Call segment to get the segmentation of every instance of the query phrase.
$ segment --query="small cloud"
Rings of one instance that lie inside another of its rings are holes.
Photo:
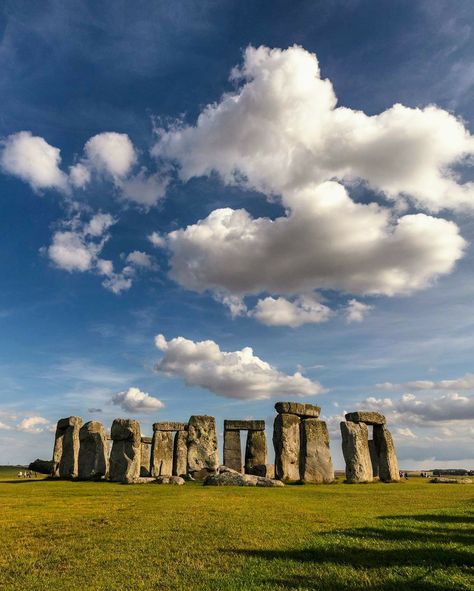
[[[148,239],[153,245],[154,246],[158,248],[162,248],[166,247],[166,241],[164,237],[162,236],[157,232],[154,232],[148,236]]]
[[[125,391],[115,394],[112,398],[112,404],[119,406],[124,410],[131,413],[136,412],[152,412],[159,409],[164,408],[163,402],[147,393],[140,390],[140,388],[132,387]]]
[[[39,416],[33,416],[23,419],[17,426],[17,430],[26,432],[35,433],[39,433],[49,429],[51,426],[50,421],[43,417]]]
[[[355,299],[350,299],[347,304],[344,311],[347,323],[358,323],[363,321],[368,313],[373,309],[373,306],[363,303]]]

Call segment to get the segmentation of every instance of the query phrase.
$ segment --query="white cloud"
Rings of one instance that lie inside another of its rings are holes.
[[[306,293],[320,289],[331,289],[360,294],[406,294],[428,286],[439,275],[449,273],[462,254],[465,243],[453,222],[422,214],[406,215],[394,220],[393,212],[375,204],[354,203],[341,185],[330,182],[303,190],[284,199],[287,210],[286,215],[275,219],[251,217],[246,210],[218,209],[195,224],[168,234],[168,244],[171,251],[171,277],[186,288],[200,292],[208,289],[218,293],[226,292],[236,295],[257,294],[263,292],[278,294]]]
[[[396,429],[396,433],[397,437],[399,437],[407,439],[415,439],[418,437],[417,436],[411,429],[407,427],[403,428],[404,427],[400,427]]]
[[[154,265],[152,257],[146,253],[141,251],[135,250],[127,255],[126,260],[129,263],[138,267],[152,269]]]
[[[137,155],[133,145],[128,135],[115,132],[103,132],[92,137],[87,141],[84,147],[84,151],[86,156],[86,165],[95,170],[109,175],[114,179],[119,180],[126,177],[137,159]]]
[[[336,106],[337,101],[331,82],[321,78],[317,57],[297,45],[284,50],[262,47],[245,49],[243,66],[232,71],[231,80],[239,85],[235,91],[224,94],[218,102],[210,104],[200,113],[195,126],[175,125],[166,130],[160,130],[160,137],[153,150],[155,156],[175,160],[179,165],[179,174],[183,180],[217,171],[227,184],[240,184],[266,193],[284,194],[332,179],[350,182],[362,180],[391,199],[410,197],[413,202],[432,211],[448,208],[472,208],[474,204],[474,183],[460,184],[453,168],[474,153],[474,141],[461,121],[446,111],[435,106],[411,108],[398,104],[377,115],[369,116],[361,111]]]
[[[12,430],[12,427],[9,425],[1,421],[0,422],[0,430]]]
[[[67,177],[59,168],[61,161],[60,150],[49,144],[41,137],[35,136],[29,131],[22,131],[11,135],[1,142],[0,165],[5,173],[13,175],[30,184],[33,190],[37,191],[44,189],[52,188],[62,191],[68,191]]]
[[[38,416],[33,416],[23,419],[17,426],[17,430],[22,431],[33,433],[38,433],[48,429],[51,427],[50,421],[44,417]]]
[[[115,394],[112,398],[112,403],[119,406],[124,410],[131,413],[136,412],[144,413],[155,411],[164,407],[163,402],[147,393],[140,390],[139,388],[131,387],[126,391]]]
[[[83,188],[90,182],[91,178],[91,174],[89,168],[85,165],[80,162],[70,168],[69,175],[69,180],[72,185],[76,188]]]
[[[347,304],[344,311],[345,313],[346,321],[349,323],[358,323],[363,321],[365,317],[373,308],[373,306],[363,303],[355,299],[351,299]]]
[[[123,197],[146,207],[154,206],[160,199],[164,198],[168,186],[170,181],[169,177],[157,173],[153,174],[149,174],[145,168],[142,168],[139,173],[134,176],[124,179],[120,185],[122,191]]]
[[[195,342],[179,336],[168,341],[160,333],[155,339],[155,345],[165,354],[156,366],[156,370],[171,376],[178,376],[183,378],[188,386],[198,386],[209,390],[220,396],[231,398],[255,400],[269,398],[275,396],[308,396],[324,393],[324,388],[317,382],[311,381],[298,372],[292,375],[286,375],[253,354],[253,350],[249,346],[234,352],[223,352],[213,340]]]
[[[157,232],[154,232],[148,236],[148,239],[153,245],[154,246],[158,248],[162,248],[166,247],[166,239],[161,235]]]
[[[403,384],[387,382],[376,384],[376,388],[379,390],[396,390],[405,389],[425,391],[432,390],[452,390],[456,391],[461,390],[474,390],[474,374],[471,373],[467,373],[463,376],[455,379],[435,381],[429,380],[418,380],[407,382]]]
[[[282,297],[277,298],[269,297],[258,301],[251,315],[263,324],[270,326],[289,326],[294,328],[309,323],[320,323],[328,321],[333,314],[330,308],[319,302],[312,296],[301,296],[292,302]]]

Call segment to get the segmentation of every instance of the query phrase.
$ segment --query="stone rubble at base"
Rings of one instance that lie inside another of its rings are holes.
[[[334,471],[329,444],[329,436],[326,423],[320,419],[320,408],[314,405],[296,402],[277,402],[274,407],[277,412],[273,427],[274,466],[267,463],[267,445],[264,420],[224,420],[224,466],[219,466],[217,431],[215,418],[207,415],[192,415],[187,423],[166,421],[153,423],[153,437],[142,437],[138,421],[131,419],[114,419],[109,439],[102,424],[96,421],[90,421],[83,425],[80,417],[73,416],[58,420],[55,438],[51,475],[56,478],[90,480],[108,479],[114,482],[129,483],[184,484],[186,480],[203,481],[206,485],[279,486],[284,482],[298,482],[324,484],[334,482]],[[346,465],[346,483],[371,483],[377,477],[384,482],[395,482],[399,480],[399,470],[392,436],[386,425],[386,418],[378,412],[359,411],[345,414],[346,421],[341,422],[342,450]],[[240,431],[247,431],[244,462],[242,458]],[[107,438],[112,441],[110,457]],[[374,436],[369,440],[369,426]]]

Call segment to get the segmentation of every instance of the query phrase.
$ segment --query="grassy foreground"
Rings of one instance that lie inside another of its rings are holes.
[[[184,589],[211,590],[363,590],[474,590],[474,485],[438,485],[416,478],[397,484],[294,486],[273,489],[204,487],[194,483],[179,487],[152,485],[127,486],[109,483],[98,483],[16,480],[16,469],[4,470],[0,474],[0,589],[5,590],[179,590]]]

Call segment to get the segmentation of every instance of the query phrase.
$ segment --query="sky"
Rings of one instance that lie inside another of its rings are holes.
[[[343,468],[339,424],[347,411],[378,410],[387,416],[402,468],[474,467],[474,218],[473,139],[474,103],[474,4],[469,0],[285,1],[75,2],[4,0],[0,5],[0,197],[2,201],[0,323],[0,465],[51,457],[56,420],[71,414],[102,421],[108,429],[116,417],[138,418],[144,435],[151,435],[151,423],[162,420],[186,421],[191,414],[211,414],[217,421],[221,445],[223,419],[266,419],[269,448],[276,400],[298,400],[320,405],[322,418],[328,422],[335,467]]]

